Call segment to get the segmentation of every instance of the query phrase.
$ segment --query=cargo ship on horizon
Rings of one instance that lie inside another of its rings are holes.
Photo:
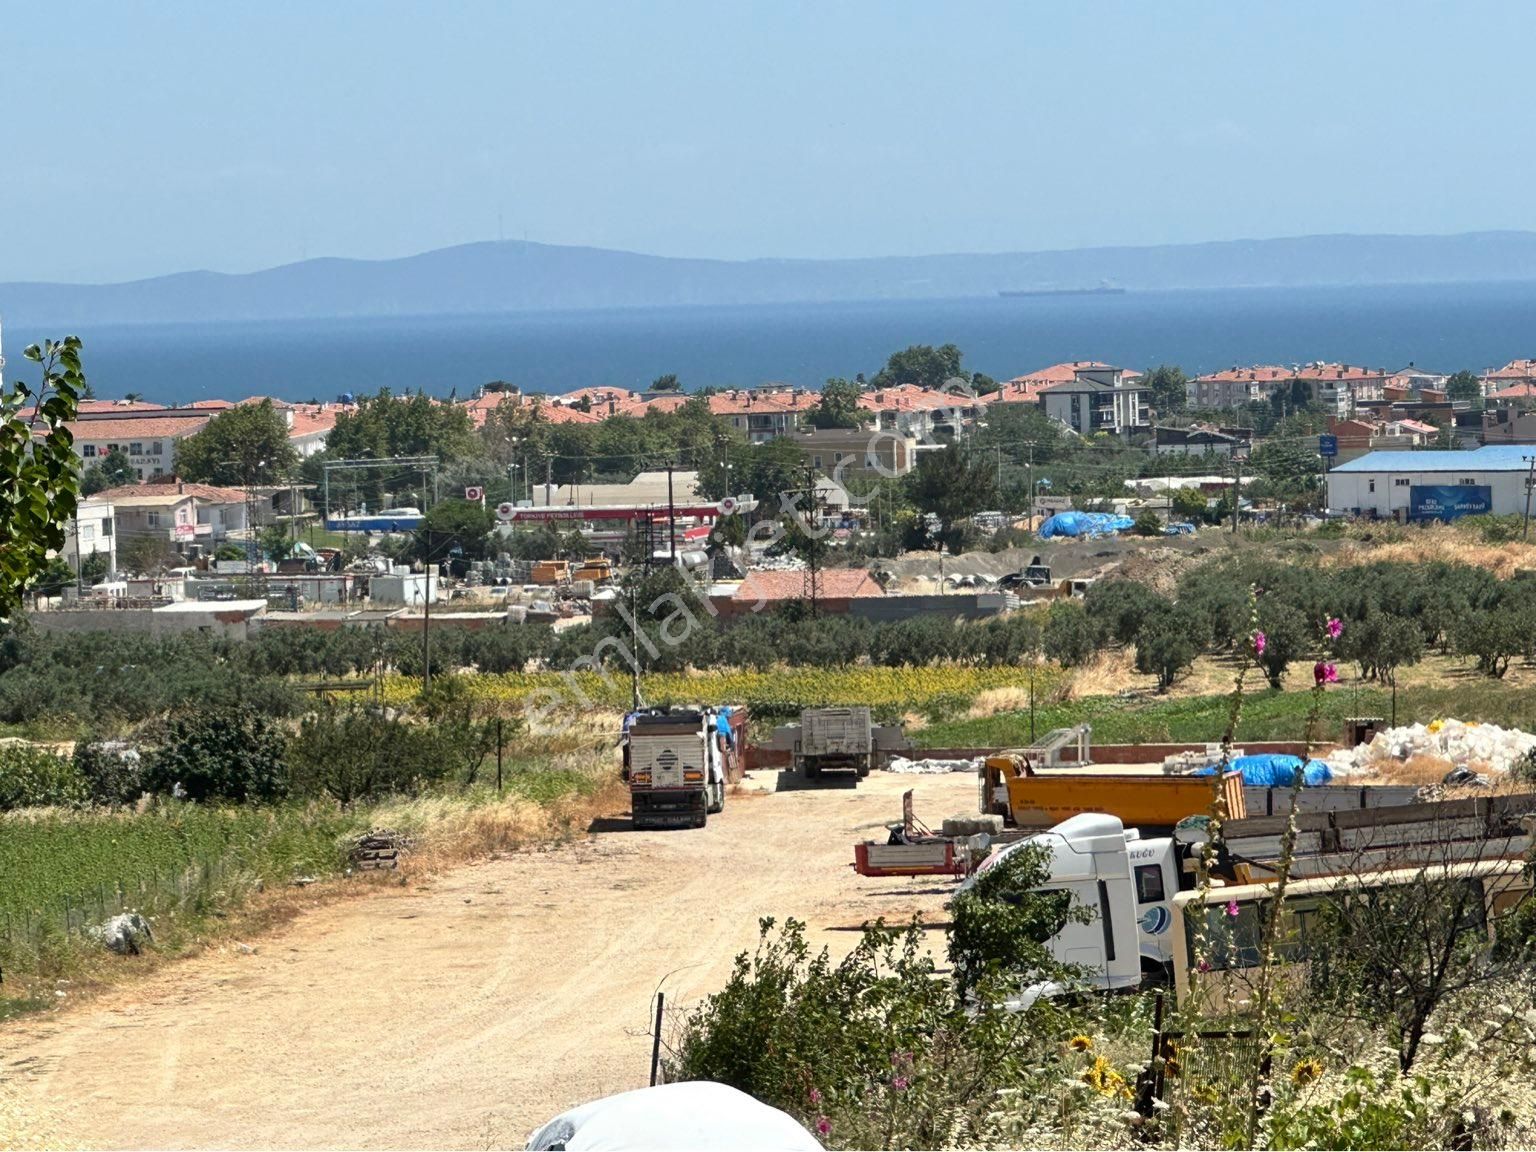
[[[1126,288],[1107,285],[1102,285],[1091,288],[1051,288],[998,290],[998,296],[1013,298],[1020,297],[1074,296],[1122,295],[1127,293]]]

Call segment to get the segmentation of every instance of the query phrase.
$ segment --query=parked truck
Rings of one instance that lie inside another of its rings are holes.
[[[808,779],[816,779],[825,771],[853,772],[861,779],[871,771],[877,753],[870,710],[867,706],[808,708],[801,712],[799,733],[794,750],[794,767]]]
[[[636,829],[706,826],[708,814],[724,811],[728,786],[742,778],[742,736],[746,718],[744,709],[700,707],[679,709],[646,709],[627,715],[621,744],[623,760],[622,777],[630,788],[632,823]]]
[[[1210,811],[1216,795],[1222,795],[1228,819],[1239,819],[1247,815],[1241,773],[1228,772],[1221,776],[1159,776],[1119,774],[1071,769],[1047,772],[1037,771],[1027,751],[1004,752],[985,757],[982,770],[982,811],[998,813],[1020,828],[1046,828],[1077,813],[1099,813],[1111,815],[1130,825],[1170,830],[1184,818]]]

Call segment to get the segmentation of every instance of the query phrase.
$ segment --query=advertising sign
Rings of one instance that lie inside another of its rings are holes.
[[[479,486],[471,486],[464,489],[464,499],[467,501],[484,503],[485,495],[484,488]]]
[[[1325,458],[1330,459],[1338,457],[1338,439],[1336,435],[1330,434],[1323,434],[1318,436],[1319,454]]]
[[[1413,520],[1451,520],[1470,515],[1487,514],[1491,509],[1491,485],[1434,486],[1428,485],[1415,485],[1410,490],[1409,517]]]

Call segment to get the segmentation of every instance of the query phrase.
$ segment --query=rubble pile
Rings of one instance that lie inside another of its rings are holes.
[[[1378,775],[1388,765],[1418,759],[1442,760],[1448,767],[1507,773],[1536,747],[1536,735],[1495,725],[1447,719],[1387,729],[1381,732],[1369,743],[1331,753],[1324,759],[1338,777]]]

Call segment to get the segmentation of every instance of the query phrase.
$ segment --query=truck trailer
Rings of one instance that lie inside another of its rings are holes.
[[[870,708],[866,706],[807,708],[801,712],[799,733],[794,750],[794,767],[808,779],[817,779],[825,770],[850,772],[862,779],[872,770],[876,752]]]

